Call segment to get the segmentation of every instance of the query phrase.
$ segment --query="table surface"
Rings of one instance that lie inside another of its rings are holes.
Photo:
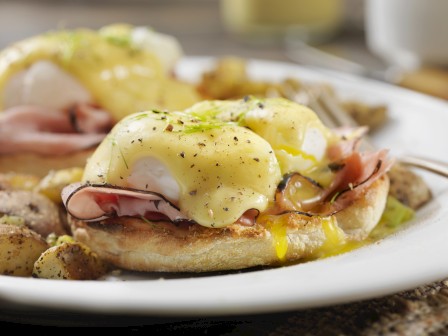
[[[232,317],[194,318],[179,318],[95,315],[72,312],[44,310],[37,311],[31,308],[0,305],[0,320],[5,322],[5,326],[21,327],[29,324],[47,326],[128,326],[133,330],[143,330],[153,332],[169,332],[174,335],[192,332],[196,334],[237,335],[380,335],[448,334],[448,282],[439,282],[387,297],[344,305],[316,309],[275,314]],[[0,1],[0,48],[20,39],[58,27],[76,27],[83,26],[97,28],[110,23],[125,22],[140,25],[149,25],[162,32],[176,36],[182,44],[186,55],[234,56],[282,61],[290,61],[280,44],[255,45],[241,40],[227,33],[222,25],[217,1],[154,1],[150,2],[138,1],[114,1],[107,3],[100,1],[85,2],[51,1]],[[343,30],[341,34],[321,47],[370,66],[382,66],[381,61],[369,53],[365,45],[362,30],[357,27]]]

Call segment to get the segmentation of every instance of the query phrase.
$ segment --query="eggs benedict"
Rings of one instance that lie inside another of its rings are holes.
[[[174,68],[183,52],[177,40],[170,36],[156,32],[150,28],[125,25],[110,25],[97,30],[81,29],[56,31],[36,36],[14,44],[0,53],[0,171],[30,170],[34,173],[63,166],[84,165],[86,157],[92,153],[91,148],[97,146],[114,124],[128,114],[149,109],[183,109],[198,101],[199,97],[194,87],[175,78]]]
[[[202,101],[181,112],[146,111],[130,115],[117,124],[96,150],[86,165],[82,183],[71,184],[63,190],[62,198],[69,215],[74,237],[87,244],[104,259],[121,268],[144,271],[198,272],[239,269],[263,265],[273,265],[312,257],[364,240],[377,223],[385,207],[389,184],[386,173],[392,164],[385,150],[371,153],[360,153],[357,144],[364,130],[332,130],[325,127],[313,112],[306,107],[282,98],[259,99],[248,97],[242,100],[228,101]]]

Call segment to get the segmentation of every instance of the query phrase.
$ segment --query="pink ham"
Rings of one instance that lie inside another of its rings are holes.
[[[152,192],[106,185],[95,185],[76,183],[70,185],[63,189],[62,194],[62,199],[69,214],[78,219],[85,221],[97,221],[111,217],[119,217],[128,216],[144,218],[151,220],[168,220],[174,222],[183,222],[188,220],[176,207],[160,194]]]
[[[81,133],[106,133],[110,130],[112,123],[112,119],[109,113],[97,107],[88,104],[82,103],[84,104],[77,104],[73,106],[69,109],[70,117],[72,124],[73,128],[77,131]]]
[[[177,207],[170,202],[162,195],[152,192],[106,185],[94,185],[78,183],[74,183],[64,188],[62,192],[62,200],[69,214],[75,218],[88,222],[98,221],[112,217],[121,217],[128,216],[140,218],[151,221],[170,221],[174,223],[196,223],[183,215]],[[254,224],[260,211],[253,209],[249,209],[235,222],[241,225],[250,226]]]
[[[243,215],[236,221],[236,224],[239,224],[245,226],[251,226],[255,224],[256,220],[260,213],[260,211],[256,209],[250,209],[246,211],[245,211]]]
[[[365,154],[354,152],[342,162],[333,182],[328,188],[324,189],[311,180],[297,173],[291,174],[280,184],[275,199],[275,206],[267,211],[272,215],[280,215],[290,212],[294,212],[309,216],[329,216],[347,207],[362,194],[365,189],[386,173],[393,162],[387,158],[387,151],[383,150],[373,153]],[[181,211],[161,194],[141,190],[105,185],[95,185],[76,183],[63,188],[62,198],[68,213],[75,218],[86,221],[97,221],[108,218],[128,216],[142,218],[152,221],[170,221],[174,223],[184,222],[193,223],[195,222],[183,215]],[[258,210],[249,209],[235,222],[241,225],[250,226],[254,224],[259,214]],[[311,187],[315,192],[310,199],[295,199],[293,195],[299,192],[301,186],[309,189]]]
[[[79,104],[74,106],[66,111],[58,111],[36,106],[24,106],[14,107],[7,110],[0,114],[0,154],[7,154],[25,152],[53,155],[61,155],[92,147],[102,141],[112,124],[112,120],[109,114],[105,111],[96,108],[87,104]]]
[[[388,150],[364,153],[357,151],[358,143],[365,130],[361,128],[355,134],[351,128],[349,139],[342,136],[343,140],[329,148],[327,154],[330,159],[334,160],[330,166],[334,173],[334,179],[329,187],[323,188],[315,182],[308,178],[297,173],[290,174],[279,184],[275,198],[274,206],[266,211],[271,215],[280,215],[293,212],[309,216],[329,216],[347,207],[363,193],[367,187],[386,173],[390,168],[393,162],[387,156]],[[178,208],[167,200],[164,196],[158,193],[106,185],[94,185],[77,183],[64,188],[62,195],[63,200],[68,212],[74,217],[86,221],[97,221],[111,217],[129,216],[142,218],[154,221],[165,221],[194,223],[194,221],[184,216]],[[247,226],[254,225],[259,214],[258,210],[248,209],[235,223]],[[303,189],[309,194],[308,198],[303,198]]]
[[[15,133],[0,132],[0,154],[10,154],[28,152],[45,155],[62,155],[93,147],[102,141],[106,134],[71,134],[49,133],[44,132],[36,133],[19,132]]]
[[[341,141],[333,145],[328,148],[327,153],[328,158],[332,161],[336,161],[348,156],[353,152],[357,150],[359,146],[361,138],[368,132],[368,127],[342,127],[340,128],[336,128],[331,131],[337,135],[341,137]]]

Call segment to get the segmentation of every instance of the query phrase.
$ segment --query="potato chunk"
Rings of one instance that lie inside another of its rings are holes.
[[[0,190],[0,216],[4,214],[11,216],[23,217],[26,226],[35,231],[44,237],[53,232],[58,235],[66,234],[66,230],[61,219],[59,208],[46,197],[35,192],[18,190]]]
[[[205,97],[209,99],[236,99],[241,98],[247,95],[264,97],[273,96],[289,97],[291,94],[295,94],[301,88],[301,83],[296,79],[288,78],[280,82],[271,82],[259,80],[254,80],[250,78],[247,72],[247,62],[243,58],[235,57],[222,57],[216,64],[215,68],[203,74],[200,82],[197,87],[199,92]]]
[[[84,280],[93,280],[98,278],[106,273],[107,269],[106,265],[99,259],[97,255],[93,252],[84,244],[77,242],[63,242],[62,244],[54,246],[45,251],[34,264],[33,276],[39,278],[53,279]]]
[[[396,198],[405,205],[415,210],[418,209],[432,199],[432,193],[428,186],[422,178],[407,167],[401,164],[395,164],[388,173],[390,180],[390,187],[389,194]]]
[[[0,274],[6,275],[23,276],[31,276],[34,263],[39,257],[48,247],[48,245],[42,237],[33,231],[24,226],[0,224]]]
[[[356,121],[358,125],[363,126],[368,126],[370,132],[378,129],[386,123],[388,119],[388,108],[384,105],[376,105],[366,104],[362,102],[355,100],[349,100],[347,101],[341,102],[341,107]]]
[[[75,168],[70,168],[58,170],[51,170],[38,184],[35,189],[35,191],[40,193],[47,197],[52,201],[57,204],[62,203],[61,194],[62,189],[66,186],[72,183],[76,182],[81,181],[83,172],[82,168],[73,167]]]
[[[36,187],[39,182],[39,178],[37,176],[29,174],[22,174],[10,172],[11,173],[0,173],[0,190],[24,190],[31,191]]]

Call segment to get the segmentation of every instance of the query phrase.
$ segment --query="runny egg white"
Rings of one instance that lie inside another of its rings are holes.
[[[93,100],[88,90],[74,77],[54,63],[47,60],[41,60],[33,64],[28,68],[21,71],[12,76],[7,82],[4,89],[4,109],[16,106],[25,105],[34,105],[56,109],[64,109],[75,103],[88,103]]]
[[[182,112],[168,112],[151,111],[133,114],[118,123],[89,160],[86,167],[83,180],[90,183],[105,183],[130,188],[155,192],[161,194],[178,207],[185,216],[204,226],[221,227],[235,223],[249,208],[264,212],[273,201],[276,189],[285,173],[317,170],[326,164],[325,150],[336,138],[319,120],[311,110],[281,98],[261,100],[253,99],[237,101],[208,101],[199,103]]]
[[[180,194],[180,188],[179,184],[173,176],[165,163],[153,156],[147,156],[136,160],[130,171],[130,173],[126,180],[129,187],[142,190],[147,190],[161,194],[163,194],[166,198],[172,202],[177,203],[179,202]]]

